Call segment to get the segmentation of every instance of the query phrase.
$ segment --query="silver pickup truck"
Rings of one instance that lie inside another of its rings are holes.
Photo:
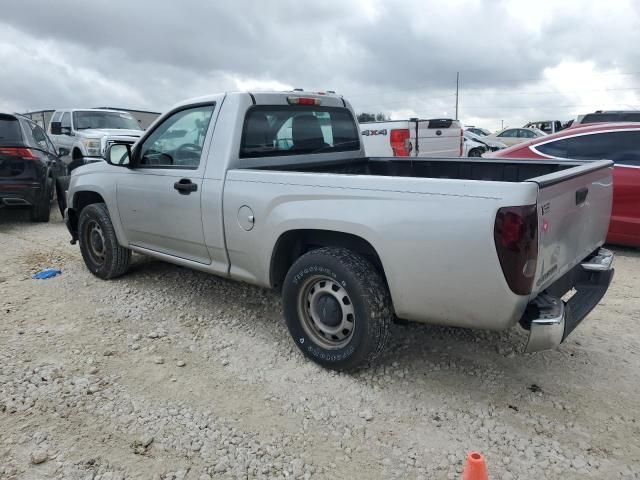
[[[492,159],[465,159],[366,158],[352,108],[338,95],[294,91],[275,93],[230,93],[207,96],[181,103],[157,120],[134,146],[116,143],[107,149],[107,161],[83,166],[72,173],[65,219],[74,243],[77,239],[87,268],[95,275],[106,280],[126,273],[132,251],[205,272],[282,291],[284,315],[293,340],[304,354],[329,369],[350,369],[372,361],[383,349],[394,319],[500,331],[519,324],[530,332],[527,350],[534,351],[559,345],[601,299],[611,282],[613,254],[601,248],[607,232],[612,202],[612,162],[544,161]]]

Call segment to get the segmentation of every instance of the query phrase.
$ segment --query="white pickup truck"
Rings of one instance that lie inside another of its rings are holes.
[[[364,122],[360,124],[361,132],[366,155],[372,157],[422,157],[433,158],[466,156],[465,152],[462,126],[459,121],[450,119],[411,119],[379,122]]]
[[[101,161],[107,147],[116,139],[120,142],[134,143],[142,136],[143,131],[138,122],[130,113],[121,111],[105,109],[64,109],[55,111],[49,126],[49,135],[56,148],[63,148],[70,152],[68,159],[68,167],[69,171],[87,163]]]
[[[232,279],[281,290],[285,320],[295,343],[305,355],[327,368],[348,369],[368,363],[383,350],[394,318],[472,328],[502,330],[519,324],[529,331],[528,351],[550,348],[562,342],[603,296],[612,278],[612,254],[601,248],[607,232],[612,202],[612,161],[581,162],[490,159],[366,158],[352,108],[341,96],[295,92],[218,94],[186,101],[164,114],[134,146],[114,143],[107,151],[107,161],[85,165],[72,173],[65,219],[74,243],[77,239],[87,268],[99,278],[110,279],[126,273],[132,251]],[[574,289],[573,295],[566,304],[561,297]]]

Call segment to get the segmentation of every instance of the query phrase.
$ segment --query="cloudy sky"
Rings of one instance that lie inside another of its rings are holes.
[[[467,124],[482,125],[492,129],[542,119],[567,120],[577,114],[600,109],[640,109],[640,0],[459,0],[437,1],[415,0],[324,0],[317,2],[298,0],[248,1],[183,0],[179,2],[143,0],[44,1],[22,0],[3,3],[0,19],[0,110],[20,111],[62,107],[112,106],[162,111],[181,99],[219,91],[302,88],[310,90],[336,90],[350,100],[358,112],[385,112],[394,118],[454,116],[455,112],[455,76],[460,71],[460,118]]]

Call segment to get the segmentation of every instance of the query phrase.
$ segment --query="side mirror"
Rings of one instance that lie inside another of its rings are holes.
[[[56,135],[61,135],[62,133],[62,131],[61,122],[51,122],[50,128],[51,130],[51,134]]]
[[[58,155],[59,157],[63,157],[69,155],[70,151],[69,149],[62,147],[60,147],[58,151]]]
[[[106,154],[106,161],[110,164],[116,166],[123,166],[127,167],[130,166],[131,150],[131,146],[128,144],[124,144],[114,143],[108,147]]]

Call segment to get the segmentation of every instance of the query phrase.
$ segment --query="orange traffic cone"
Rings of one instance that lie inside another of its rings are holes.
[[[466,463],[463,474],[462,480],[488,480],[488,474],[484,456],[477,452],[470,452],[467,457]]]

